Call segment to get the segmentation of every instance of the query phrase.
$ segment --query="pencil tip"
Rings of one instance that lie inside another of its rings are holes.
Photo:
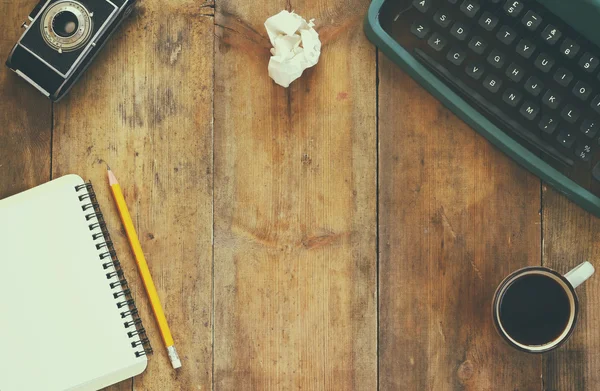
[[[107,174],[108,172],[109,185],[112,186],[115,184],[119,183],[118,182],[115,175],[114,174],[110,168],[108,168]]]
[[[107,163],[107,170],[110,171],[111,171],[111,169],[109,165]]]

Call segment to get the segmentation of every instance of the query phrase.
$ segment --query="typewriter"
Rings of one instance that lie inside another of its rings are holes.
[[[541,0],[535,1],[495,0],[373,0],[365,22],[366,34],[382,51],[457,115],[513,159],[591,213],[600,217],[600,9],[600,0]]]

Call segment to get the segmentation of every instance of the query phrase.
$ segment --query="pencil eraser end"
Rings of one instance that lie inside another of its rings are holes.
[[[171,346],[167,348],[168,352],[168,355],[171,361],[172,365],[174,369],[182,368],[182,364],[176,350],[174,346]]]

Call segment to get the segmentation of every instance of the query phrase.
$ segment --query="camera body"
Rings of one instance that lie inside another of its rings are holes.
[[[131,12],[136,0],[41,0],[29,16],[29,23],[23,23],[25,31],[12,50],[6,63],[7,66],[53,101],[59,101],[73,86],[121,23]]]

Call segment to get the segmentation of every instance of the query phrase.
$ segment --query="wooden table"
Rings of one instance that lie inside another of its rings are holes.
[[[490,317],[491,296],[502,277],[521,266],[542,264],[563,272],[585,259],[600,263],[599,222],[510,160],[454,116],[373,47],[363,35],[362,24],[368,0],[241,1],[141,0],[133,18],[125,25],[66,99],[53,105],[7,69],[0,69],[0,199],[67,173],[77,173],[95,184],[156,352],[144,375],[116,386],[110,390],[241,390],[292,389],[315,390],[597,390],[600,383],[600,277],[596,277],[579,289],[582,307],[579,325],[567,345],[543,357],[514,352],[496,336]],[[267,17],[286,8],[315,19],[324,44],[321,62],[286,90],[272,83],[266,73],[270,46],[262,24]],[[170,368],[105,182],[106,162],[119,174],[185,366],[177,373]],[[2,0],[1,4],[0,55],[5,58],[21,31],[18,27],[38,0]]]

